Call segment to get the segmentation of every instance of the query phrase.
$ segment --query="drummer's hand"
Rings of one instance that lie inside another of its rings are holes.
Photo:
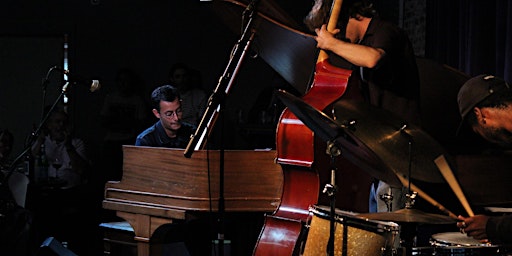
[[[489,218],[488,216],[482,215],[476,215],[472,217],[468,217],[466,218],[462,216],[459,215],[458,218],[461,221],[457,223],[457,227],[461,228],[461,232],[465,233],[469,236],[474,238],[478,240],[483,240],[487,239],[486,229],[486,225]]]

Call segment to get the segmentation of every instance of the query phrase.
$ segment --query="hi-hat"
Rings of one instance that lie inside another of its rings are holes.
[[[407,223],[412,223],[435,224],[449,224],[456,223],[457,220],[448,216],[436,214],[428,213],[415,209],[406,208],[391,212],[364,213],[359,214],[356,216],[376,220],[389,221]]]

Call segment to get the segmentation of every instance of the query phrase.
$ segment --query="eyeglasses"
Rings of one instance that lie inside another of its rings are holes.
[[[179,108],[174,111],[167,111],[163,113],[163,116],[167,118],[171,118],[174,114],[177,117],[181,116],[183,112],[181,108]],[[162,113],[161,114],[162,116]]]

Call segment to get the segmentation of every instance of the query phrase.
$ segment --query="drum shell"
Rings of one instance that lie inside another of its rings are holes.
[[[342,211],[336,208],[335,223],[335,229],[334,256],[341,256],[345,245],[346,245],[347,255],[351,256],[360,255],[393,255],[395,250],[395,242],[398,237],[399,231],[399,225],[392,222],[376,221],[358,217],[353,213]],[[311,217],[309,223],[308,233],[304,248],[303,255],[308,256],[325,255],[330,233],[330,208],[323,206],[310,207]],[[345,225],[347,228],[347,238],[345,243],[343,235]]]

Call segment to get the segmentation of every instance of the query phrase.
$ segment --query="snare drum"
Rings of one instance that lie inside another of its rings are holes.
[[[431,242],[435,249],[436,255],[447,256],[464,256],[468,255],[477,256],[482,256],[505,255],[503,249],[496,245],[493,245],[489,243],[483,243],[466,235],[459,232],[446,232],[432,235]]]
[[[351,256],[356,255],[392,255],[395,248],[395,239],[397,239],[399,234],[399,225],[395,223],[382,221],[370,220],[356,216],[354,213],[343,211],[336,209],[335,220],[335,234],[334,255],[338,256],[342,255],[343,246],[346,245],[347,255]],[[303,256],[308,256],[325,255],[330,234],[330,208],[323,206],[314,206],[309,209],[312,216],[309,222],[308,234],[304,248]],[[343,241],[343,234],[345,225],[347,228],[347,241]]]

